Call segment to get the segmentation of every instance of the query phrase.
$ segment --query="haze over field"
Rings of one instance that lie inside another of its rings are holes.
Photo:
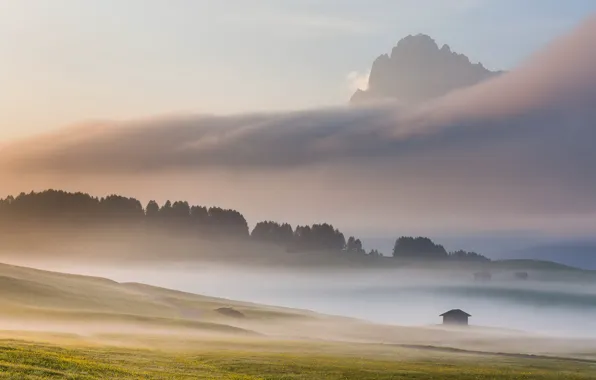
[[[499,329],[512,334],[531,333],[547,337],[595,339],[596,324],[596,273],[589,283],[575,283],[571,281],[540,281],[549,274],[533,270],[532,276],[538,278],[529,282],[511,281],[513,270],[503,270],[494,274],[492,284],[479,284],[474,282],[470,270],[446,272],[440,268],[428,270],[423,268],[394,270],[296,269],[246,266],[236,267],[228,265],[185,263],[174,265],[163,265],[159,268],[136,265],[113,268],[106,265],[83,266],[57,262],[38,265],[60,271],[109,277],[122,282],[139,282],[211,296],[309,310],[327,314],[351,317],[383,324],[403,326],[435,326],[441,322],[440,314],[456,306],[472,314],[471,322],[476,326]]]

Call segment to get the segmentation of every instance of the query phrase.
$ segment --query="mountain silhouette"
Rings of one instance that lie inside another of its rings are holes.
[[[430,36],[422,34],[408,36],[399,41],[390,54],[384,54],[378,57],[373,63],[369,79],[368,90],[357,90],[351,99],[351,104],[359,104],[376,101],[391,100],[404,104],[415,104],[439,97],[459,88],[467,87],[501,74],[501,71],[491,71],[487,69],[480,63],[472,63],[467,56],[453,52],[448,45],[444,45],[440,48]]]

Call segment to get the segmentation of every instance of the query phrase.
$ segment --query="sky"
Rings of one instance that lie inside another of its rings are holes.
[[[403,37],[409,34],[425,33],[493,69],[509,69],[556,36],[564,33],[596,9],[596,3],[590,0],[526,0],[309,0],[100,0],[0,0],[0,125],[0,141],[96,119],[126,119],[184,113],[226,114],[265,110],[288,110],[345,104],[377,55],[387,52]]]
[[[596,152],[593,148],[596,93],[596,3],[585,1],[496,1],[486,0],[348,1],[239,1],[0,1],[0,54],[10,59],[0,59],[0,195],[52,188],[103,195],[117,193],[147,201],[186,200],[193,204],[239,209],[252,224],[264,219],[299,224],[326,222],[360,236],[386,236],[440,233],[451,234],[526,230],[549,234],[593,236],[596,219]],[[394,104],[348,107],[354,81],[368,71],[376,56],[390,51],[401,37],[422,32],[492,69],[507,69],[507,73],[413,107]]]

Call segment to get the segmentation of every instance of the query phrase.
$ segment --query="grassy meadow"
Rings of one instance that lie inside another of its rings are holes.
[[[596,368],[593,364],[566,360],[533,358],[515,358],[455,353],[436,353],[423,350],[346,344],[326,344],[318,345],[288,342],[282,343],[270,342],[264,347],[243,342],[207,342],[182,350],[161,350],[158,345],[153,349],[126,348],[118,346],[64,343],[60,345],[11,339],[0,341],[0,378],[13,379],[233,379],[352,379],[356,380],[375,379],[456,379],[460,380],[505,379],[596,379]]]

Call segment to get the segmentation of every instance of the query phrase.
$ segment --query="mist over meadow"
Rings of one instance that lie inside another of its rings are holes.
[[[596,338],[596,280],[581,282],[559,280],[556,274],[536,271],[530,275],[539,278],[522,281],[513,279],[513,270],[504,270],[494,276],[490,283],[475,282],[471,270],[455,270],[414,268],[410,269],[300,269],[226,265],[209,263],[185,262],[155,266],[126,263],[116,267],[105,264],[87,265],[58,260],[37,260],[29,266],[64,272],[106,277],[121,282],[137,282],[199,294],[249,302],[309,310],[322,313],[356,318],[383,324],[411,326],[431,326],[441,324],[440,314],[457,307],[471,314],[470,325],[492,329],[503,334],[535,333],[540,335],[573,338]],[[15,264],[27,263],[14,259]]]

